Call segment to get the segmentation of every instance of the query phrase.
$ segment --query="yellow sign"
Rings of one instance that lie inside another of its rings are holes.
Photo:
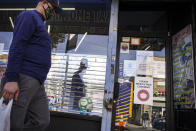
[[[129,115],[130,119],[132,117],[133,103],[133,82],[131,82],[131,90],[130,94],[131,92],[130,98],[130,102]]]

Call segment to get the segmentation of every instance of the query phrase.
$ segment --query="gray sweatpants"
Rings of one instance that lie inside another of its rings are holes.
[[[38,80],[34,78],[24,74],[20,74],[18,83],[19,85],[20,91],[19,95],[18,100],[13,102],[13,104],[11,114],[11,131],[44,131],[44,130],[48,125],[50,120],[50,116],[48,108],[48,103],[44,87],[41,84]],[[1,85],[2,89],[3,87],[6,82],[6,78],[4,76],[1,81]]]

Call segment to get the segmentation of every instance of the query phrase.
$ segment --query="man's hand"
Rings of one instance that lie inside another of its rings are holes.
[[[18,99],[19,91],[18,83],[16,82],[7,82],[4,87],[3,90],[2,94],[3,94],[4,99],[8,99],[11,100],[15,95],[15,100],[17,100]]]

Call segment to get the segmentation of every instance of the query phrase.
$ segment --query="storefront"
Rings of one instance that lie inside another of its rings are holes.
[[[136,126],[140,127],[144,124],[142,117],[145,112],[148,112],[149,119],[146,126],[151,129],[174,131],[191,130],[195,129],[193,121],[196,121],[195,106],[195,54],[195,5],[195,1],[189,0],[114,0],[65,0],[60,0],[61,5],[64,9],[64,16],[56,16],[46,23],[46,27],[53,40],[53,45],[52,66],[45,84],[47,94],[51,113],[51,122],[48,131],[61,130],[78,131],[76,130],[95,131],[107,131],[119,129],[119,122],[123,122],[123,126],[129,130],[133,129]],[[12,0],[0,1],[0,49],[1,73],[3,73],[6,67],[8,50],[13,36],[12,33],[16,16],[22,11],[27,10],[32,10],[38,1]],[[82,105],[80,98],[85,98],[86,105]],[[85,64],[86,70],[81,70],[81,64]],[[88,112],[82,112],[79,108],[88,109]]]
[[[113,111],[113,128],[119,128],[119,123],[123,121],[126,129],[130,130],[140,126],[144,126],[144,120],[143,115],[147,113],[149,118],[147,120],[147,127],[154,130],[195,130],[194,124],[190,121],[195,121],[195,92],[194,81],[195,75],[194,70],[195,66],[194,62],[195,62],[194,54],[195,50],[194,46],[195,18],[194,10],[195,6],[193,1],[178,1],[172,0],[164,1],[145,1],[123,0],[119,2],[117,46],[116,59],[117,57],[116,67],[117,71],[115,81],[119,83],[118,96],[115,100],[115,104],[116,108]]]

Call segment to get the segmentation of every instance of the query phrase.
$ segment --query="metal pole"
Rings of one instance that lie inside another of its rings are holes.
[[[109,41],[107,51],[107,59],[106,76],[106,83],[105,88],[104,101],[105,105],[103,109],[102,125],[101,130],[102,131],[111,131],[112,119],[112,112],[113,100],[114,86],[115,72],[116,62],[115,64],[116,58],[117,40],[117,33],[118,19],[119,1],[120,0],[112,0],[111,9],[110,23],[109,30]]]

